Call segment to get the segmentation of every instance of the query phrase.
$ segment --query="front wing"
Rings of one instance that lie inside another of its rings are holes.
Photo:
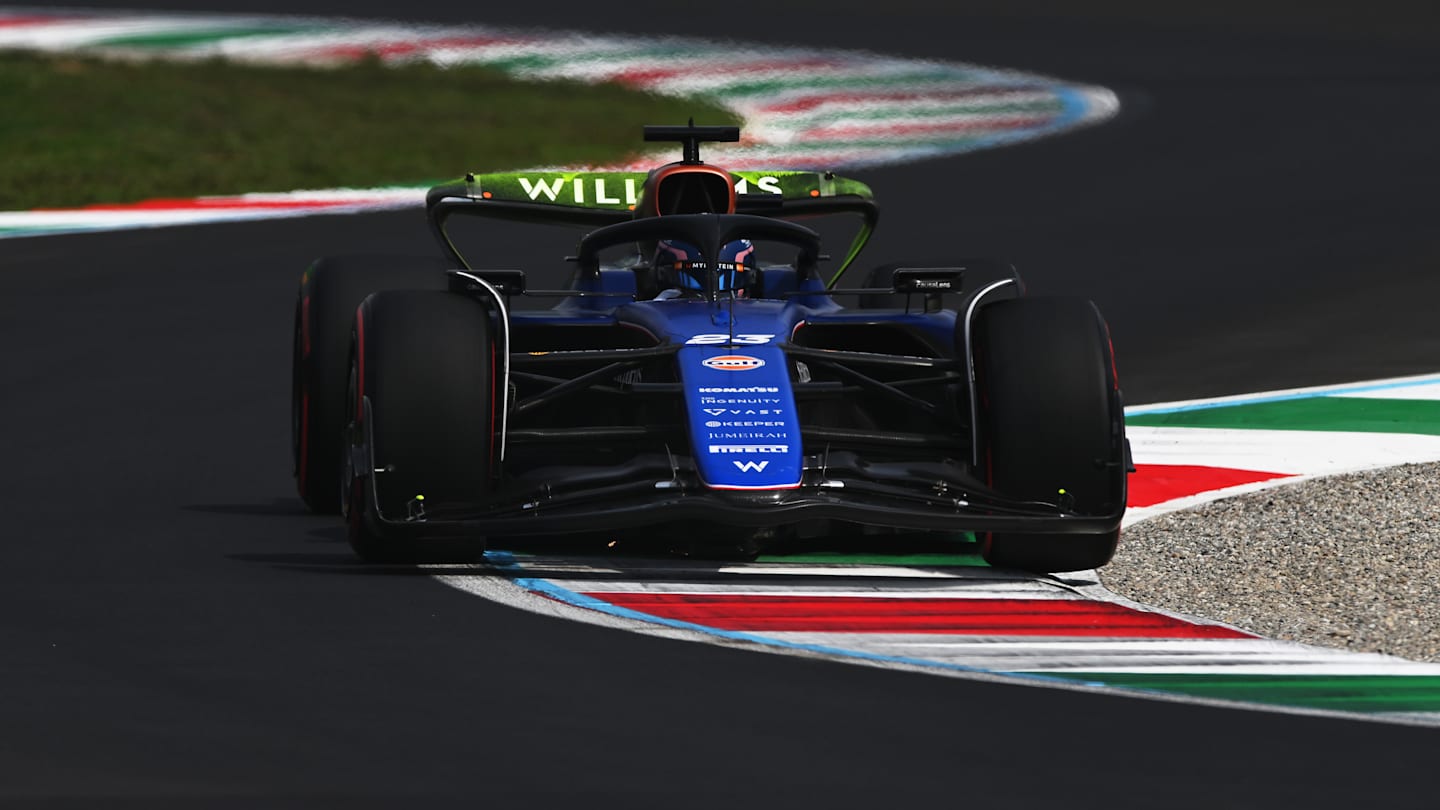
[[[1120,490],[1114,511],[1099,516],[1069,512],[1060,504],[1010,499],[971,479],[958,464],[943,462],[866,463],[851,453],[806,456],[805,475],[799,488],[756,491],[711,490],[700,483],[692,461],[674,456],[641,456],[620,467],[557,469],[553,479],[567,486],[543,486],[521,497],[487,503],[457,503],[434,509],[410,508],[405,515],[384,514],[377,509],[380,472],[368,474],[369,505],[363,519],[385,535],[418,539],[469,537],[518,537],[634,530],[675,522],[717,523],[748,528],[782,527],[814,521],[829,521],[902,530],[1005,532],[1048,534],[1103,534],[1119,529],[1124,510],[1124,474],[1116,476]],[[376,471],[370,441],[352,448],[354,469]]]

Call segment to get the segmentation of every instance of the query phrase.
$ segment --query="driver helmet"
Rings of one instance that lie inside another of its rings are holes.
[[[663,239],[658,242],[653,266],[662,287],[696,290],[705,290],[705,277],[708,267],[699,249],[683,241]],[[750,273],[754,266],[753,262],[754,246],[749,240],[743,239],[724,243],[717,258],[718,269],[716,287],[718,291],[743,290],[750,281]]]

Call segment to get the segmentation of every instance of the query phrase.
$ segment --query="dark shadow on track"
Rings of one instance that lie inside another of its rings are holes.
[[[269,516],[285,516],[308,515],[309,511],[302,502],[295,498],[280,498],[267,503],[243,504],[192,504],[181,507],[188,511],[224,515],[264,517]]]
[[[277,570],[319,574],[334,574],[370,577],[431,577],[445,575],[464,575],[477,573],[477,569],[467,566],[428,565],[423,567],[411,565],[379,565],[363,563],[347,551],[332,554],[312,553],[228,554],[226,558],[241,562],[267,565]]]

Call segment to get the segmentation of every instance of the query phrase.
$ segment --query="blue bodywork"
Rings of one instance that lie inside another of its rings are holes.
[[[515,312],[514,323],[629,325],[649,333],[661,344],[679,345],[677,368],[682,384],[692,454],[702,483],[716,490],[770,490],[798,488],[801,484],[804,450],[793,386],[798,371],[783,349],[805,325],[846,323],[873,324],[879,320],[924,331],[943,346],[954,332],[955,312],[947,310],[931,314],[850,310],[836,304],[816,279],[798,285],[792,268],[780,267],[765,270],[765,299],[723,298],[713,302],[698,298],[634,301],[634,273],[623,269],[604,269],[594,277],[577,281],[577,290],[601,294],[572,299],[545,313]],[[817,294],[780,297],[786,293],[802,293],[809,288]]]

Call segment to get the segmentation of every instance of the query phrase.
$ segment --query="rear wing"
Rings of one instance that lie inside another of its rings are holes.
[[[433,187],[427,195],[427,211],[432,230],[450,258],[466,269],[471,267],[455,246],[445,227],[450,217],[457,214],[533,222],[601,227],[631,220],[648,176],[645,172],[532,171],[466,175],[462,180]],[[736,213],[788,219],[851,213],[863,220],[842,262],[828,283],[832,286],[861,252],[878,222],[879,211],[870,188],[863,183],[826,172],[782,171],[742,171],[729,173],[736,191]]]

